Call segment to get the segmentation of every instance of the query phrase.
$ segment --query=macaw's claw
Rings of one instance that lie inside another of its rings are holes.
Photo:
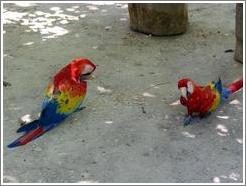
[[[211,115],[211,112],[207,112],[206,114],[201,114],[199,115],[201,119],[202,118],[206,118]]]
[[[78,108],[74,111],[76,112],[84,110],[86,107],[87,106],[82,106]]]
[[[193,119],[191,116],[186,116],[184,119],[184,126],[188,126],[187,125],[191,124],[191,123]]]
[[[201,118],[198,116],[186,116],[184,119],[184,126],[185,126],[197,123],[199,122]]]

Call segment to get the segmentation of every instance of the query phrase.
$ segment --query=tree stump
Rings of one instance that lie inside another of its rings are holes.
[[[131,2],[128,7],[130,18],[130,27],[132,30],[144,33],[149,34],[160,36],[169,35],[175,35],[183,33],[187,30],[188,16],[188,9],[186,4],[180,3],[176,4],[176,3],[165,3],[160,4],[152,3],[148,4],[136,3],[131,4]]]
[[[242,63],[243,63],[243,4],[239,3],[237,3],[236,6],[236,24],[235,28],[236,38],[236,43],[234,59]]]

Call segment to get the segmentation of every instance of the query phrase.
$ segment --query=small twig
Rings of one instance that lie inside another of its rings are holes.
[[[234,50],[232,49],[228,49],[224,51],[225,53],[234,52]]]
[[[145,108],[142,106],[141,105],[142,113],[146,114]]]
[[[3,81],[3,85],[4,87],[11,86],[11,83],[7,82],[8,81]]]

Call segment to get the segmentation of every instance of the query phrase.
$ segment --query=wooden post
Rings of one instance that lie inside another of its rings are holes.
[[[234,59],[242,63],[243,63],[243,4],[241,3],[237,3],[236,6],[236,26],[235,30],[236,36],[236,43]]]
[[[168,35],[175,35],[180,34],[185,32],[187,28],[188,16],[188,12],[187,5],[182,3],[167,3],[157,4],[155,3],[151,4],[133,3],[134,4],[129,3],[128,7],[130,18],[130,26],[132,30],[149,34],[161,36]]]

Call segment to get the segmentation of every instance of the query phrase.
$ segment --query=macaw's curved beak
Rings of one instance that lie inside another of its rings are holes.
[[[88,80],[92,80],[96,78],[95,77],[93,74],[91,74],[88,79]]]
[[[79,76],[80,81],[84,81],[94,79],[95,76],[91,73],[93,72],[85,74],[80,75],[80,78]]]
[[[186,99],[187,99],[187,88],[185,87],[181,87],[180,90],[182,96]]]

